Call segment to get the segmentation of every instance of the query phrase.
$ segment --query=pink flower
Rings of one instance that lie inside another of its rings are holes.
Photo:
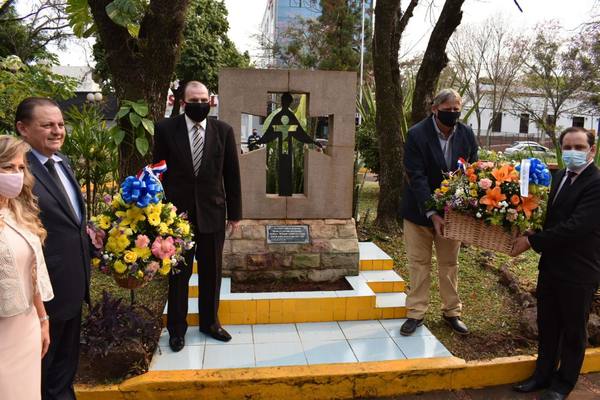
[[[172,237],[165,238],[164,240],[161,236],[157,237],[152,245],[152,251],[153,255],[160,259],[166,259],[172,257],[176,252],[176,248],[174,245],[174,241]]]
[[[155,261],[152,261],[147,265],[146,270],[147,273],[154,274],[157,272],[160,267],[159,263]]]
[[[86,225],[86,230],[95,248],[99,250],[103,249],[104,245],[105,233],[104,231],[99,229],[97,230],[92,227],[88,225],[87,227]]]
[[[105,204],[110,205],[112,201],[112,196],[111,196],[107,194],[106,194],[103,196],[103,200]]]
[[[478,183],[481,188],[485,190],[489,189],[492,185],[492,181],[491,180],[487,178],[483,178]]]
[[[149,246],[150,240],[146,235],[138,235],[136,241],[135,239],[135,243],[136,247],[141,248],[145,248]]]

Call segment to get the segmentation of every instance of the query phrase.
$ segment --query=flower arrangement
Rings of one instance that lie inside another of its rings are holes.
[[[106,274],[113,275],[119,285],[128,288],[141,287],[153,279],[156,274],[165,275],[179,272],[178,266],[184,261],[184,251],[192,248],[194,244],[192,230],[185,214],[178,214],[175,205],[163,202],[164,193],[159,177],[166,169],[166,164],[163,162],[146,167],[136,176],[130,176],[122,183],[118,195],[105,197],[105,201],[109,206],[108,210],[91,218],[87,230],[95,249],[91,265]]]
[[[478,161],[472,164],[467,164],[463,159],[459,160],[459,169],[455,172],[449,174],[440,187],[435,190],[431,200],[435,209],[446,212],[451,210],[474,217],[490,225],[502,226],[509,232],[540,229],[543,224],[551,176],[547,166],[538,159],[532,158],[519,163],[504,161]]]

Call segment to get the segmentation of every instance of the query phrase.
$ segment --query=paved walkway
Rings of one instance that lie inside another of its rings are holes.
[[[440,392],[425,393],[417,395],[410,395],[381,399],[368,399],[371,400],[533,400],[538,398],[539,393],[529,394],[519,394],[512,391],[510,385],[480,389]],[[594,373],[581,376],[577,386],[568,399],[571,400],[600,400],[600,373]]]
[[[181,352],[173,353],[168,346],[168,333],[164,330],[159,341],[159,345],[150,366],[150,371],[163,370],[209,369],[218,368],[239,368],[277,366],[306,365],[392,360],[412,358],[451,357],[450,353],[431,333],[425,326],[420,327],[412,337],[404,337],[399,334],[400,327],[405,320],[401,319],[379,320],[279,324],[232,325],[224,327],[234,336],[230,343],[219,342],[199,332],[197,327],[189,326],[186,338],[186,346]]]

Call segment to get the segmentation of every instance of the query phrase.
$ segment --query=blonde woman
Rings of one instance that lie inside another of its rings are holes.
[[[46,233],[38,217],[39,210],[32,189],[34,179],[27,167],[25,154],[30,147],[20,140],[11,136],[0,135],[0,400],[33,400],[41,398],[41,362],[50,345],[49,323],[43,302],[53,299],[53,293],[43,255],[42,246]]]

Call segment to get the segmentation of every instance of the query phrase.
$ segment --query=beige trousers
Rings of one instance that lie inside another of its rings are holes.
[[[434,228],[417,225],[404,218],[404,240],[409,269],[410,289],[406,300],[407,318],[422,319],[427,311],[429,303],[429,295],[431,279],[432,247],[435,245],[438,268],[440,294],[442,302],[442,314],[449,317],[460,316],[462,305],[457,291],[458,281],[458,254],[460,247],[460,242],[443,238],[435,234]]]

